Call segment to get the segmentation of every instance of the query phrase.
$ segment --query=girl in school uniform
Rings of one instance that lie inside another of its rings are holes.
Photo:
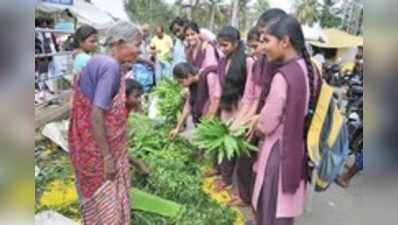
[[[269,22],[261,33],[261,38],[265,41],[264,45],[267,57],[271,65],[271,71],[274,75],[271,82],[269,92],[265,103],[259,115],[253,117],[249,123],[251,128],[248,134],[252,134],[255,130],[263,134],[263,143],[259,151],[253,168],[255,175],[254,189],[252,195],[252,206],[255,213],[257,225],[289,225],[294,224],[294,219],[303,213],[306,187],[306,165],[304,131],[305,127],[305,119],[307,115],[309,106],[313,102],[315,90],[314,73],[309,54],[306,49],[304,37],[300,23],[293,16],[285,15]]]
[[[206,117],[211,118],[216,115],[219,105],[220,93],[219,82],[216,81],[217,76],[215,76],[218,62],[216,49],[213,45],[206,41],[204,41],[201,35],[199,26],[194,22],[191,21],[186,23],[184,27],[185,39],[187,43],[185,50],[185,54],[187,62],[178,64],[173,68],[173,76],[179,81],[181,85],[190,89],[188,97],[184,105],[183,111],[178,120],[177,127],[170,132],[170,137],[173,138],[180,132],[190,113],[192,113],[194,123],[198,123],[201,117],[205,115]],[[201,91],[196,90],[201,88]]]
[[[200,71],[190,63],[183,62],[176,65],[173,70],[173,76],[182,86],[189,89],[189,93],[184,105],[183,111],[178,121],[176,128],[170,132],[170,136],[173,138],[179,133],[188,116],[191,114],[195,124],[199,123],[203,117],[212,118],[216,115],[221,95],[221,88],[217,74],[217,66],[208,66]]]
[[[185,51],[186,55],[186,60],[190,63],[200,71],[209,66],[218,65],[218,54],[216,49],[213,43],[204,40],[201,35],[199,26],[194,22],[188,22],[184,28],[185,37],[187,44]]]
[[[250,51],[249,52],[250,57],[251,57],[255,60],[259,59],[260,58],[264,55],[264,50],[262,47],[262,43],[260,39],[260,34],[257,29],[258,28],[254,27],[249,30],[247,37],[247,47],[248,47]]]
[[[220,83],[222,87],[222,94],[220,104],[220,117],[225,122],[232,122],[236,116],[241,103],[247,77],[251,77],[251,70],[254,60],[246,55],[245,51],[245,47],[240,37],[240,34],[238,30],[231,26],[226,26],[221,29],[217,37],[220,49],[224,56],[220,60],[218,66],[218,75]],[[235,159],[230,160],[225,160],[217,166],[217,172],[221,175],[221,179],[216,180],[217,190],[221,190],[232,185],[232,181],[235,165]]]
[[[265,55],[264,43],[260,37],[260,32],[256,29],[264,27],[271,21],[286,14],[283,10],[276,8],[268,10],[261,15],[257,23],[257,26],[251,29],[247,38],[247,44],[250,49],[251,56],[255,61],[249,74],[250,76],[246,82],[244,94],[242,98],[242,104],[232,125],[231,128],[233,130],[241,126],[246,125],[255,114],[259,114],[264,104],[269,91],[270,84],[272,79],[272,75],[268,61]],[[236,178],[239,195],[238,204],[243,203],[250,206],[254,181],[253,164],[256,158],[256,153],[253,152],[251,155],[243,155],[237,160],[236,167]],[[251,143],[259,147],[261,146],[260,137],[255,136],[250,139]]]

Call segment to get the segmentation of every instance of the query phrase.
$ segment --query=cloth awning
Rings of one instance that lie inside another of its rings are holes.
[[[105,11],[100,9],[94,5],[84,1],[85,0],[74,0],[74,5],[70,6],[43,2],[39,0],[36,4],[36,10],[37,10],[49,13],[56,13],[61,12],[67,9],[75,16],[80,23],[87,24],[92,26],[98,29],[105,29],[115,23],[116,19],[112,17],[109,13]]]
[[[364,38],[361,36],[355,36],[340,30],[336,29],[325,29],[322,31],[326,38],[325,38],[324,42],[317,40],[308,40],[309,43],[317,47],[324,48],[351,48],[361,46],[365,45],[364,44]]]

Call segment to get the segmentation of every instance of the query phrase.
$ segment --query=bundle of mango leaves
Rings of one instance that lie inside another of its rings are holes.
[[[141,176],[138,172],[134,174],[132,183],[134,187],[146,192],[177,203],[183,205],[183,208],[176,218],[167,218],[157,215],[137,210],[133,210],[134,224],[139,225],[207,225],[211,224],[224,225],[231,225],[235,222],[236,214],[232,210],[220,205],[210,198],[202,189],[202,184],[203,180],[201,166],[198,162],[196,148],[186,141],[178,138],[174,140],[168,139],[169,126],[150,119],[143,115],[135,114],[130,116],[129,121],[129,154],[135,158],[143,160],[150,171],[147,176]]]
[[[256,151],[256,147],[252,145],[245,140],[245,135],[246,127],[240,127],[239,129],[232,131],[230,129],[230,125],[224,123],[218,119],[211,119],[213,120],[204,119],[197,127],[194,132],[193,140],[193,144],[199,148],[204,150],[207,157],[216,158],[220,164],[225,159],[231,160],[234,157],[238,157],[243,154],[249,154],[250,151]]]
[[[177,115],[181,108],[183,103],[183,99],[182,88],[175,80],[166,78],[160,81],[160,82],[154,89],[151,93],[152,98],[156,101],[156,106],[160,113],[160,116],[164,118],[166,123],[171,124],[175,124],[177,120]]]

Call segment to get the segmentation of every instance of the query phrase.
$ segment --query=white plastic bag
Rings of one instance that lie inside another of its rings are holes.
[[[48,138],[53,142],[62,148],[64,151],[69,152],[68,143],[68,131],[69,123],[68,119],[63,121],[57,122],[53,122],[45,125],[42,132],[43,136],[47,137]]]
[[[35,216],[35,225],[78,225],[74,221],[56,212],[52,211],[44,211],[36,215]]]

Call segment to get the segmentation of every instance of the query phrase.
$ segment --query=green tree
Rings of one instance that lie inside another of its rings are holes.
[[[239,5],[239,13],[240,11],[239,20],[239,30],[244,31],[246,31],[249,27],[249,23],[250,19],[248,3],[251,1],[249,0],[240,0]]]
[[[335,1],[331,0],[323,0],[322,10],[321,21],[321,26],[324,27],[340,27],[342,22],[341,13],[342,15],[342,9],[333,9],[333,12],[332,9],[335,4],[336,4]]]
[[[155,26],[161,24],[165,26],[176,16],[175,13],[177,10],[171,5],[166,4],[161,0],[128,0],[125,4],[125,8],[132,21],[139,23],[147,23],[151,25],[151,26]]]
[[[216,21],[216,17],[217,18],[223,17],[222,11],[220,9],[220,3],[222,3],[222,0],[209,0],[210,4],[209,6],[210,8],[210,20],[208,26],[210,30],[214,30]]]
[[[222,0],[205,0],[198,3],[195,8],[192,12],[192,19],[197,22],[200,26],[205,27],[215,32],[222,26],[228,23],[228,9],[229,8],[222,4],[225,2]]]
[[[239,10],[240,0],[232,0],[231,5],[232,3],[231,7],[232,11],[231,12],[231,20],[230,24],[235,27],[237,27],[239,23]]]
[[[313,25],[314,23],[319,21],[321,15],[320,12],[320,8],[321,6],[318,0],[296,0],[295,3],[296,12],[296,16],[300,22],[300,23],[304,24]]]
[[[257,17],[257,18],[261,16],[266,10],[270,8],[270,5],[268,0],[257,0],[254,6],[255,17]]]

